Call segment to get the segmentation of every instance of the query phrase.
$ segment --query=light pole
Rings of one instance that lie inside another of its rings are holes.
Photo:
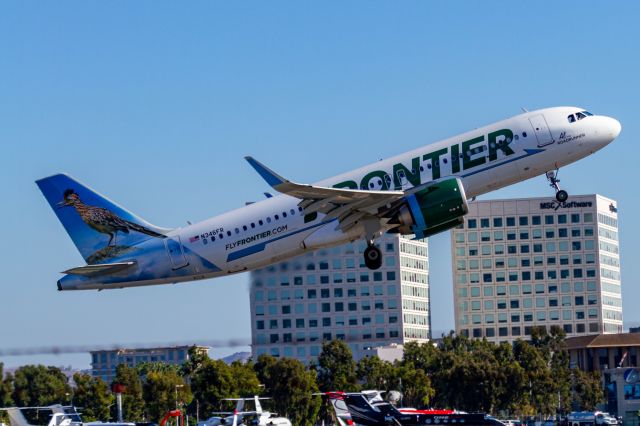
[[[175,391],[175,404],[177,410],[178,408],[178,388],[181,388],[185,386],[181,384],[179,385],[175,385],[174,389]]]

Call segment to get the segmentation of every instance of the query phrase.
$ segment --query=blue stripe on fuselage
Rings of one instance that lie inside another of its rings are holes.
[[[235,261],[239,259],[265,250],[267,244],[292,236],[297,234],[332,222],[337,221],[337,219],[333,219],[329,221],[322,222],[294,231],[288,234],[279,236],[272,239],[268,241],[259,243],[249,247],[238,250],[229,254],[227,258],[227,262]]]

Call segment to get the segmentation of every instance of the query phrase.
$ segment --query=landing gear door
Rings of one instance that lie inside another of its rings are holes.
[[[538,142],[538,147],[548,145],[554,142],[554,140],[544,117],[542,114],[541,114],[530,117],[529,120],[532,126]]]
[[[173,237],[167,237],[164,241],[167,254],[171,262],[173,270],[179,269],[189,265],[185,255],[183,247],[180,240],[180,236],[175,236]]]

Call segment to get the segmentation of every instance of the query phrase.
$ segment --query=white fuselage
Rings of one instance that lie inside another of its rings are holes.
[[[459,176],[468,199],[543,174],[574,162],[591,154],[610,143],[620,133],[620,124],[614,119],[603,116],[588,116],[570,123],[568,116],[583,110],[573,107],[558,107],[529,112],[437,142],[373,164],[315,183],[316,186],[374,190],[405,190],[416,185],[453,176]],[[301,254],[308,250],[335,245],[363,238],[364,230],[362,226],[355,226],[345,233],[337,225],[337,220],[325,220],[323,213],[314,218],[305,217],[298,205],[301,200],[287,195],[279,195],[243,207],[186,227],[171,231],[167,236],[176,243],[179,250],[164,254],[169,274],[159,274],[151,279],[137,279],[133,276],[126,280],[76,279],[67,276],[58,283],[61,289],[119,288],[133,286],[180,282],[215,277],[258,268]],[[136,258],[142,269],[146,263]]]

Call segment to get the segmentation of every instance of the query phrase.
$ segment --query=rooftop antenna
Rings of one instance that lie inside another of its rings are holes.
[[[529,112],[525,107],[521,107],[521,110],[525,113]]]

